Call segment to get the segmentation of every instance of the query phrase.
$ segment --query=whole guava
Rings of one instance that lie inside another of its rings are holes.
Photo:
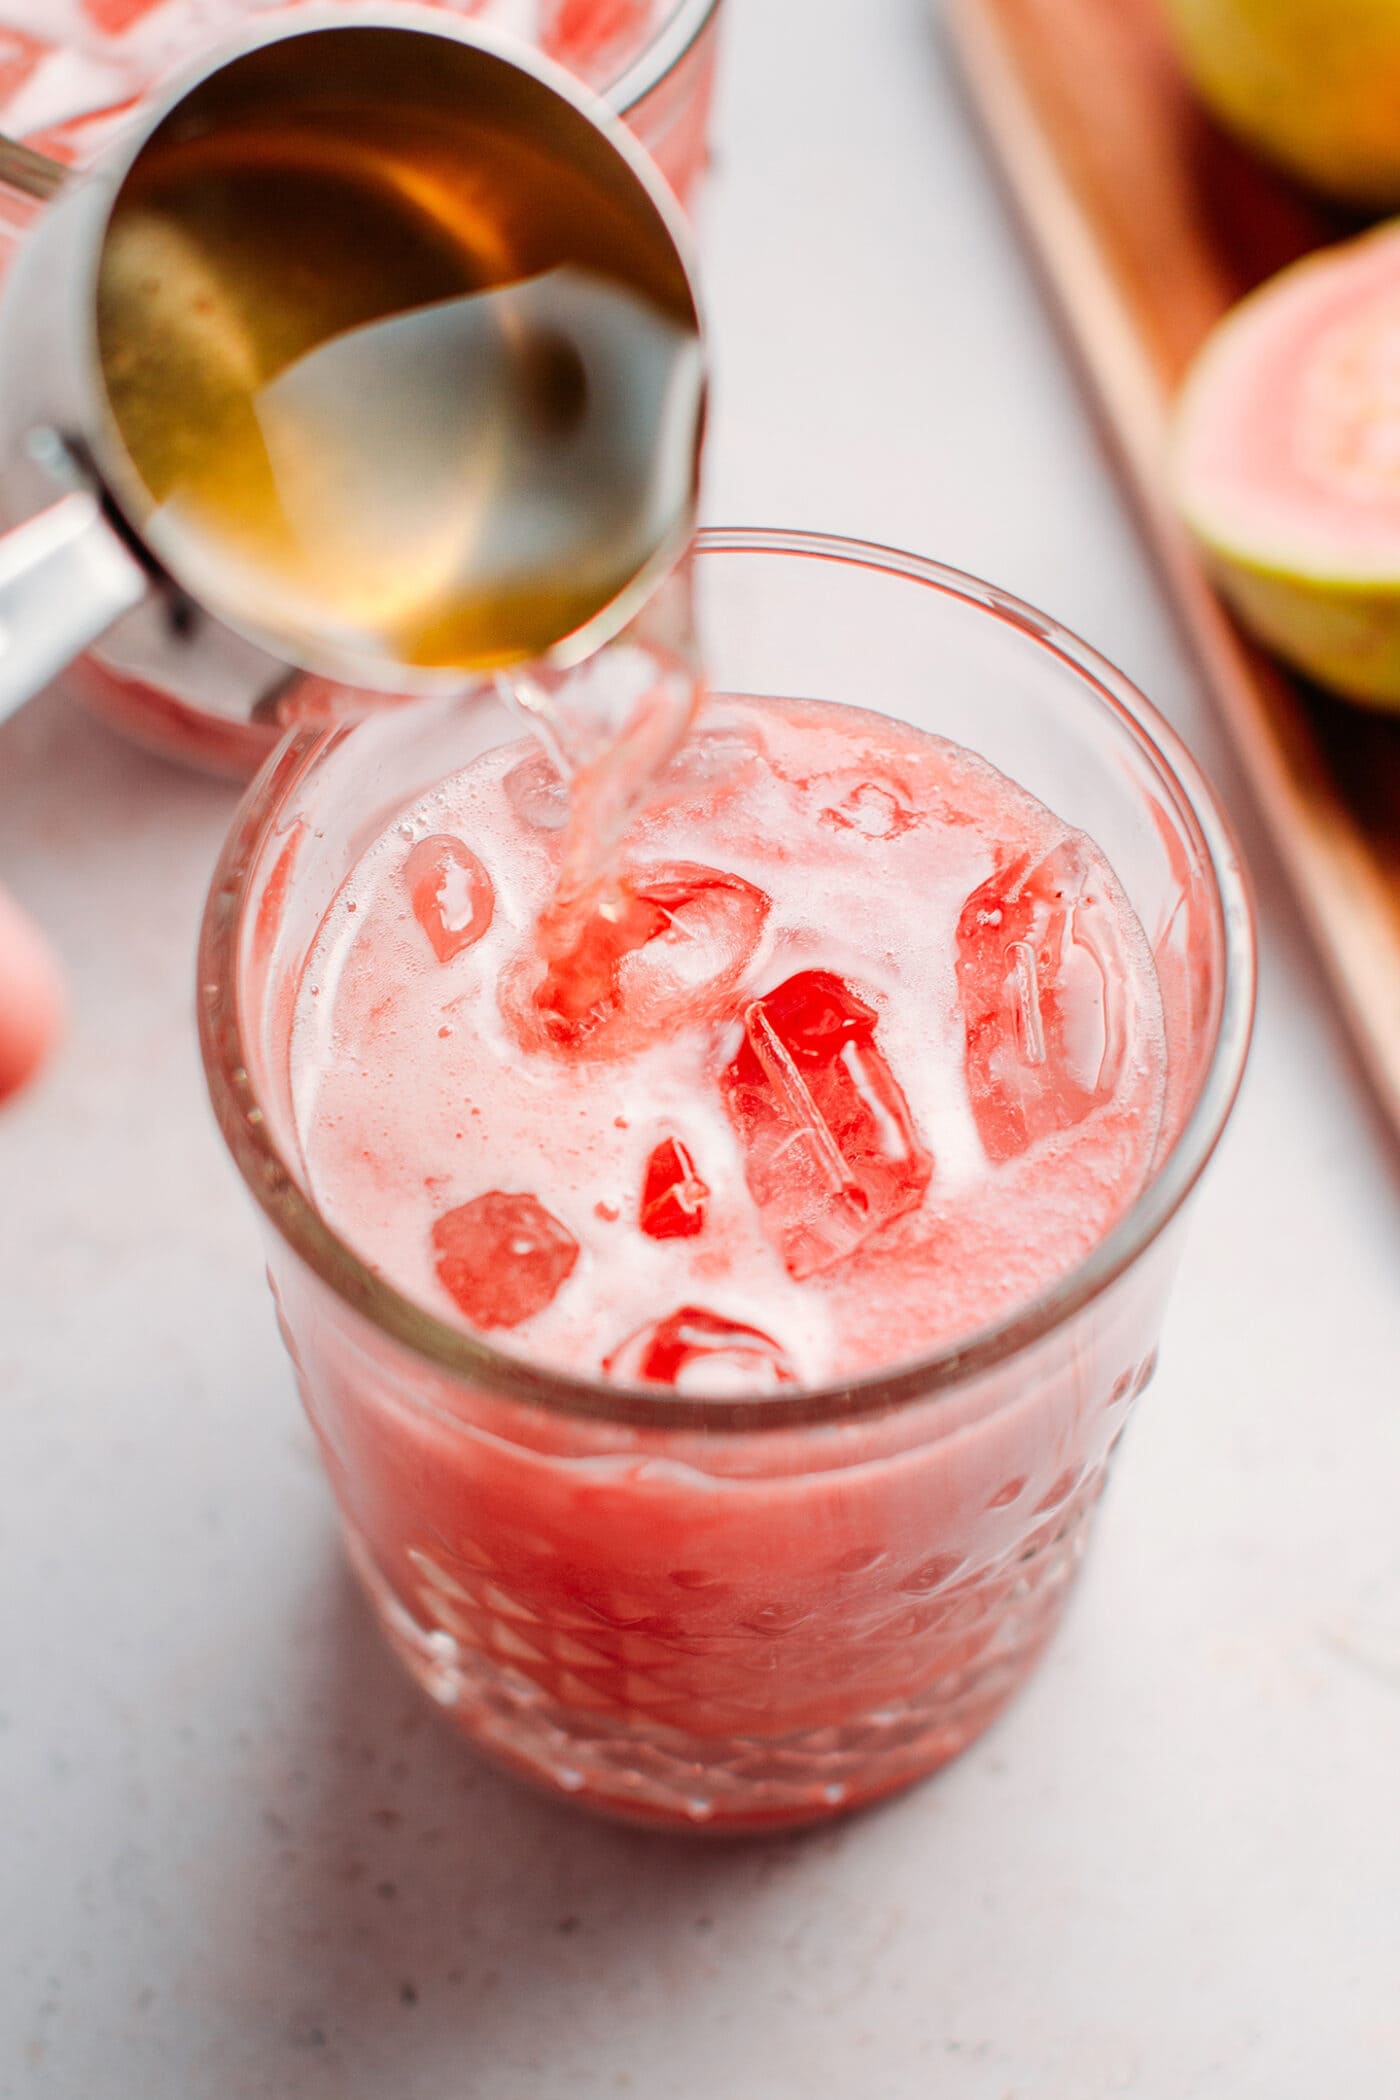
[[[1349,698],[1400,709],[1400,219],[1292,265],[1240,303],[1212,332],[1187,377],[1176,410],[1170,470],[1176,501],[1225,597],[1254,635],[1313,680]]]
[[[1163,0],[1189,75],[1208,106],[1229,128],[1313,188],[1352,203],[1381,210],[1400,206],[1400,0]]]

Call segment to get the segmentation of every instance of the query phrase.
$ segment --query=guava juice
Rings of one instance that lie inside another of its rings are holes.
[[[403,1405],[370,1346],[321,1366],[335,1397],[309,1397],[360,1570],[415,1672],[473,1736],[524,1769],[606,1807],[647,1814],[661,1786],[683,1817],[718,1828],[834,1810],[883,1791],[959,1750],[1013,1689],[1054,1623],[1123,1405],[1146,1371],[1127,1361],[1108,1389],[1080,1390],[1073,1370],[955,1402],[938,1435],[860,1402],[872,1383],[1016,1316],[1093,1251],[1152,1171],[1164,1099],[1164,1025],[1152,954],[1124,893],[1096,846],[975,754],[888,717],[824,703],[714,697],[632,828],[584,939],[547,939],[569,804],[564,782],[531,738],[497,745],[408,805],[363,851],[327,911],[300,976],[288,1054],[306,1189],[332,1231],[407,1298],[531,1369],[629,1393],[629,1431],[500,1404],[466,1422],[450,1404]],[[771,1434],[712,1434],[667,1412],[688,1399],[771,1413]],[[815,1429],[791,1413],[812,1392],[839,1396]]]

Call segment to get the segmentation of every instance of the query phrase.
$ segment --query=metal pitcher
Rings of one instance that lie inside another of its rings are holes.
[[[621,123],[558,67],[506,39],[414,5],[341,5],[303,9],[292,22],[251,28],[174,81],[118,146],[82,174],[71,174],[8,140],[0,151],[0,180],[45,203],[10,270],[0,302],[0,522],[11,528],[0,542],[0,720],[85,649],[121,678],[144,681],[225,719],[253,719],[299,669],[387,691],[429,691],[462,684],[472,669],[372,661],[335,631],[306,636],[290,646],[234,566],[224,568],[168,535],[152,548],[147,497],[111,409],[97,327],[97,289],[115,201],[162,126],[211,127],[253,102],[352,126],[357,106],[414,108],[424,93],[519,137],[522,153],[546,133],[551,147],[604,185],[646,268],[683,285],[683,323],[695,341],[694,377],[655,428],[648,534],[623,585],[538,652],[577,662],[627,622],[685,546],[694,522],[704,410],[702,331],[684,220],[664,184]],[[486,518],[483,543],[501,521]]]

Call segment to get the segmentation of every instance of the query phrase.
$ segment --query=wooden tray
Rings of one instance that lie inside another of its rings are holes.
[[[1281,671],[1242,637],[1216,599],[1165,496],[1164,460],[1169,404],[1198,343],[1224,311],[1257,282],[1319,243],[1353,230],[1220,135],[1195,104],[1163,29],[1157,0],[944,0],[948,26],[986,132],[1101,406],[1176,604],[1228,723],[1385,1109],[1400,1135],[1400,724],[1333,700]]]

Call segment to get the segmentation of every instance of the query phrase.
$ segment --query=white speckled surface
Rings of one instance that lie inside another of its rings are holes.
[[[1037,1682],[959,1767],[887,1809],[813,1838],[707,1850],[581,1822],[478,1767],[399,1680],[350,1588],[264,1292],[253,1220],[206,1115],[190,1023],[193,930],[232,794],[126,749],[55,693],[0,732],[0,870],[64,946],[78,1005],[70,1043],[41,1086],[0,1124],[0,2094],[23,2100],[581,2100],[629,2093],[650,2100],[1110,2100],[1393,2100],[1400,2087],[1400,1231],[1395,1154],[1372,1110],[1215,725],[1182,655],[918,0],[732,0],[705,237],[720,379],[706,512],[717,521],[811,525],[904,543],[989,575],[1061,616],[1136,675],[1214,771],[1250,849],[1263,902],[1264,978],[1256,1055],[1237,1119],[1199,1203],[1160,1371],[1125,1446],[1078,1601]]]

